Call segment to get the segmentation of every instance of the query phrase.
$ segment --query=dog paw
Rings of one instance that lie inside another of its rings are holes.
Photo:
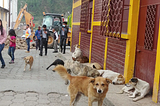
[[[131,98],[135,98],[135,96],[128,96]]]
[[[135,102],[138,100],[136,99],[131,100],[134,102]]]

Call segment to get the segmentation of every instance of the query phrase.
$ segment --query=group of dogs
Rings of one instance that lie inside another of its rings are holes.
[[[128,97],[134,98],[133,101],[137,101],[143,98],[148,94],[150,90],[150,86],[147,82],[142,80],[135,77],[133,77],[126,85],[125,83],[125,79],[124,76],[119,73],[111,71],[112,70],[103,70],[100,64],[96,63],[86,63],[88,62],[88,58],[86,56],[82,56],[82,52],[78,46],[79,45],[75,45],[75,50],[72,54],[72,59],[70,60],[66,60],[64,61],[60,59],[56,59],[53,63],[46,68],[47,70],[52,66],[54,65],[55,67],[52,72],[57,72],[65,81],[66,86],[69,83],[68,90],[70,97],[70,106],[75,106],[76,104],[79,100],[82,94],[88,97],[88,106],[92,106],[93,101],[98,101],[98,106],[102,106],[104,98],[106,97],[106,93],[108,92],[109,86],[110,83],[115,85],[117,84],[119,85],[125,84],[119,93],[121,94],[125,92],[130,96]],[[26,65],[29,64],[31,69],[33,62],[33,56],[29,56],[24,58]],[[137,97],[135,96],[140,95]]]

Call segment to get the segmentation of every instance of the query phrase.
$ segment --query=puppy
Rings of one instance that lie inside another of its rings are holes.
[[[56,65],[54,66],[59,65],[63,65],[64,67],[64,61],[60,59],[56,59],[53,63],[46,68],[47,71],[52,65]]]
[[[114,84],[125,84],[125,80],[124,76],[119,73],[111,71],[112,70],[97,70],[101,75],[102,73],[102,77],[107,78],[113,81],[111,82]]]
[[[134,102],[139,100],[143,98],[145,97],[143,96],[145,96],[149,93],[150,89],[150,86],[148,82],[142,80],[135,77],[134,77],[129,81],[128,86],[130,86],[134,88],[135,88],[135,90],[131,96],[128,97],[135,98],[133,100]],[[141,95],[137,97],[136,96],[137,94]]]
[[[83,65],[87,65],[88,66],[96,69],[99,70],[103,69],[100,64],[95,62],[96,63],[83,63]]]
[[[31,70],[32,64],[33,66],[33,60],[34,62],[33,56],[28,56],[24,58],[25,62],[24,72],[26,69],[27,64],[31,65],[30,66],[29,70]]]
[[[70,97],[70,106],[76,106],[76,104],[79,100],[82,94],[88,97],[88,106],[92,106],[92,104],[94,101],[98,101],[98,106],[102,106],[104,98],[106,97],[106,93],[108,92],[109,83],[113,82],[112,81],[106,78],[100,77],[94,78],[83,76],[72,76],[66,72],[68,71],[61,65],[56,66],[53,70],[53,71],[59,72],[57,73],[64,79],[70,80],[70,85],[68,86],[68,90]]]

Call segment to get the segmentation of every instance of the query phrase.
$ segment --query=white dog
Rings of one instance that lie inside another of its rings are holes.
[[[145,97],[143,96],[146,96],[148,94],[150,90],[150,86],[148,82],[142,80],[135,77],[133,77],[129,82],[127,85],[127,86],[131,86],[131,87],[135,88],[135,90],[131,96],[128,97],[134,98],[133,101],[137,101],[143,98]],[[141,96],[136,97],[136,95],[140,94],[139,95]]]
[[[114,84],[124,84],[125,83],[125,79],[124,76],[119,73],[111,71],[112,70],[96,70],[103,76],[101,77],[107,78],[113,81],[111,82]]]
[[[76,45],[75,48],[75,50],[72,54],[72,58],[76,58],[75,59],[81,56],[82,54],[82,52],[80,48],[79,47],[78,49],[79,45]]]

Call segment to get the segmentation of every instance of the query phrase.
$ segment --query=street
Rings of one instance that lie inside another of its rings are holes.
[[[64,79],[63,81],[58,74],[54,72],[52,72],[52,70],[54,66],[52,67],[48,70],[46,70],[46,67],[51,64],[54,60],[58,58],[61,59],[66,59],[59,53],[53,54],[52,51],[54,50],[50,49],[48,50],[48,54],[49,55],[40,57],[39,55],[39,51],[34,50],[33,48],[29,54],[28,54],[23,50],[16,50],[15,53],[15,63],[13,64],[9,64],[10,58],[7,53],[8,49],[4,49],[2,53],[5,61],[6,62],[6,66],[4,69],[0,69],[0,86],[1,84],[0,91],[0,106],[57,106],[55,105],[64,106],[69,106],[70,98],[67,92],[67,87],[64,83]],[[24,67],[25,63],[23,59],[26,56],[30,56],[31,54],[34,58],[34,62],[31,71],[29,71],[29,66],[27,67],[25,73],[24,71]],[[87,97],[82,97],[78,103],[77,105],[80,106],[88,106]],[[95,106],[98,104],[94,103]],[[107,105],[102,105],[105,106]]]

